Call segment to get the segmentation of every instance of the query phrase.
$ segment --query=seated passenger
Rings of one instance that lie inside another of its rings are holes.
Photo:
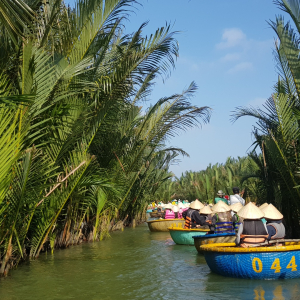
[[[236,232],[238,231],[239,225],[243,222],[243,218],[239,217],[237,214],[237,212],[244,206],[240,203],[237,203],[230,206],[231,210],[233,226]]]
[[[177,206],[173,206],[172,210],[174,214],[174,218],[180,218],[178,217],[179,213],[179,208]]]
[[[166,219],[174,219],[175,217],[175,215],[173,211],[172,210],[172,206],[171,204],[167,204],[166,206],[165,204],[165,209],[163,214],[163,218]]]
[[[260,243],[264,243],[268,237],[267,230],[265,224],[260,220],[264,217],[264,213],[260,209],[250,202],[236,213],[238,216],[244,219],[242,224],[239,225],[239,227],[236,239],[236,244],[242,247],[246,247],[253,246],[251,247],[259,246]]]
[[[212,211],[216,214],[212,217],[212,223],[211,230],[215,233],[232,233],[233,231],[233,225],[232,221],[231,210],[229,206],[225,203],[222,201],[220,201],[212,207]]]
[[[200,209],[200,217],[198,221],[199,225],[196,226],[197,228],[200,227],[208,229],[210,228],[212,221],[212,215],[213,213],[209,205],[207,205]]]
[[[191,203],[189,209],[183,212],[182,215],[185,220],[185,229],[194,228],[197,226],[195,225],[200,225],[199,221],[198,221],[200,218],[199,210],[205,206],[198,200],[195,200],[195,201]]]
[[[285,235],[285,227],[282,222],[283,216],[272,204],[269,204],[269,205],[263,208],[262,211],[264,213],[264,217],[267,222],[266,223],[268,234],[268,240],[284,239]]]
[[[217,194],[219,196],[214,199],[215,204],[216,204],[220,201],[222,201],[226,204],[228,205],[228,200],[224,198],[225,194],[222,190],[219,190]]]

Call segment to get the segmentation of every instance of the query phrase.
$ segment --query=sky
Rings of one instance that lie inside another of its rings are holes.
[[[172,31],[179,31],[176,37],[179,43],[179,57],[176,62],[176,69],[172,71],[171,77],[164,82],[158,80],[149,101],[142,105],[146,106],[155,103],[159,98],[182,92],[192,81],[196,82],[198,89],[192,101],[193,105],[212,107],[212,114],[210,123],[200,128],[190,129],[169,141],[170,145],[182,148],[189,153],[190,157],[180,158],[181,162],[170,167],[177,177],[187,170],[197,171],[205,169],[209,164],[224,163],[228,157],[241,157],[247,155],[254,140],[251,133],[255,120],[248,117],[243,118],[234,123],[230,119],[235,108],[239,106],[261,106],[267,98],[271,96],[275,84],[278,77],[273,56],[275,33],[266,21],[275,20],[276,15],[284,14],[271,0],[253,0],[249,1],[233,0],[212,0],[208,1],[200,0],[140,0],[141,4],[128,19],[125,24],[125,33],[131,33],[137,30],[143,22],[150,21],[144,31],[148,35],[167,23],[172,23]],[[65,2],[73,3],[69,0]]]

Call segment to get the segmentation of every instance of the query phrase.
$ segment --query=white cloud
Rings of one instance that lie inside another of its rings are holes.
[[[239,63],[230,69],[229,69],[227,73],[230,74],[232,74],[243,71],[249,71],[253,69],[253,64],[250,62],[243,62]]]
[[[227,54],[221,58],[221,61],[226,62],[239,60],[241,58],[241,54],[239,53],[229,53]]]
[[[222,49],[230,48],[238,46],[243,44],[246,40],[246,36],[241,29],[237,28],[230,28],[228,29],[224,29],[222,36],[222,40],[221,42],[217,44],[217,48]]]

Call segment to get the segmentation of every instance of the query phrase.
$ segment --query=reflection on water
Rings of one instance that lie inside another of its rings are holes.
[[[246,299],[265,300],[300,299],[299,286],[299,280],[282,280],[272,281],[235,279],[223,277],[210,272],[203,256],[199,255],[193,246],[180,246],[174,244],[168,233],[149,233],[147,226],[141,226],[134,229],[127,229],[123,232],[115,232],[110,239],[97,243],[80,245],[66,250],[55,251],[54,255],[43,255],[37,260],[22,265],[16,270],[11,272],[11,276],[4,280],[0,280],[0,300],[65,299],[184,299]]]

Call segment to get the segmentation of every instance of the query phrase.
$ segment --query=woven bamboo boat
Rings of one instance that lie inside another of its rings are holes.
[[[235,233],[221,233],[219,234],[215,234],[197,235],[192,237],[194,240],[194,245],[195,247],[199,253],[203,253],[202,252],[200,248],[202,245],[220,243],[232,243],[234,242],[236,237]]]
[[[156,220],[148,221],[147,223],[149,228],[151,232],[166,232],[170,231],[167,229],[174,226],[183,228],[185,221],[184,219],[158,219],[160,220]]]
[[[171,227],[169,228],[170,234],[173,240],[176,244],[183,245],[194,245],[194,241],[193,237],[196,233],[199,236],[205,235],[210,230],[208,229],[202,229],[198,228],[192,229],[187,229],[175,227]]]
[[[157,218],[158,217],[158,213],[156,212],[150,212],[150,217],[153,218]]]
[[[201,250],[203,251],[206,261],[212,272],[229,277],[255,279],[281,279],[300,278],[300,241],[297,242],[290,242],[285,243],[285,246],[264,246],[248,248],[237,247],[234,243],[228,243],[208,244],[201,246]]]

